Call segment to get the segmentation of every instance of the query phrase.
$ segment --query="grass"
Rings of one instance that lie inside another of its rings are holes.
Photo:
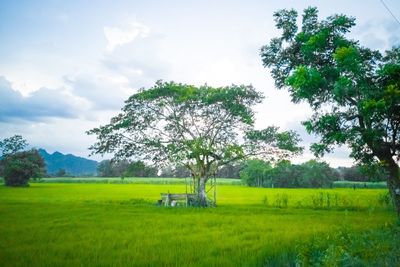
[[[400,237],[400,225],[396,226],[384,226],[380,228],[366,231],[361,234],[351,232],[345,228],[331,234],[315,236],[311,238],[308,242],[301,245],[297,248],[297,253],[296,257],[297,263],[302,266],[393,266],[399,266],[400,262],[400,256],[398,244]]]
[[[185,192],[185,186],[181,184],[147,184],[143,183],[119,184],[97,184],[33,183],[29,188],[8,188],[0,185],[0,266],[261,266],[272,263],[274,259],[278,262],[293,260],[298,256],[295,248],[316,236],[324,236],[338,232],[344,227],[355,233],[394,223],[396,218],[393,211],[383,203],[378,201],[385,191],[380,189],[365,189],[361,190],[345,189],[281,189],[253,188],[236,185],[221,185],[217,187],[218,208],[173,208],[159,207],[154,204],[162,192]],[[327,205],[327,195],[338,198],[338,205]]]
[[[185,184],[186,182],[185,178],[170,178],[148,177],[145,178],[129,177],[122,178],[118,177],[52,177],[50,178],[43,178],[34,182],[47,183],[86,183],[127,184],[135,183],[142,184]],[[346,181],[336,181],[332,184],[334,188],[363,188],[386,189],[387,185],[386,182],[368,182]],[[217,178],[217,184],[232,185],[243,185],[243,183],[240,179],[222,178]],[[0,176],[0,183],[2,182],[2,178]]]
[[[333,183],[333,187],[338,188],[387,188],[387,183],[385,182],[366,182],[348,181],[336,181]]]
[[[46,183],[95,183],[118,184],[133,184],[131,183],[140,184],[186,184],[187,181],[183,178],[170,178],[148,177],[145,178],[131,177],[122,178],[118,177],[55,177],[51,178],[42,178],[35,182]],[[240,179],[222,178],[217,178],[217,184],[241,185],[242,183]]]

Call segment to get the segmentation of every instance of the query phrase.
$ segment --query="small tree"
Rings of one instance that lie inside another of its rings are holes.
[[[301,30],[298,32],[297,19],[297,12],[293,10],[281,10],[274,14],[277,28],[283,31],[281,37],[272,39],[269,44],[260,49],[264,66],[272,68],[271,73],[278,88],[287,88],[291,94],[292,101],[296,103],[303,101],[308,102],[314,113],[312,117],[303,123],[308,131],[321,135],[321,141],[311,146],[317,156],[331,151],[335,145],[347,144],[352,150],[351,156],[361,163],[372,164],[376,161],[380,162],[388,172],[388,186],[395,203],[398,215],[400,216],[400,174],[398,162],[400,157],[400,47],[395,47],[383,53],[363,47],[356,41],[349,39],[345,35],[355,23],[355,19],[344,15],[335,15],[319,21],[317,8],[307,8],[303,13]]]
[[[133,95],[126,101],[121,113],[112,119],[108,125],[93,129],[87,133],[97,135],[98,141],[90,148],[94,154],[114,153],[116,158],[126,158],[133,157],[147,161],[151,161],[160,165],[166,164],[183,165],[190,171],[194,181],[195,191],[201,206],[207,206],[206,184],[210,177],[214,175],[219,167],[238,160],[257,155],[266,158],[277,156],[289,156],[293,152],[302,151],[297,145],[299,139],[294,132],[285,132],[279,133],[277,127],[270,127],[262,131],[253,130],[254,119],[253,106],[262,100],[262,95],[251,86],[232,86],[220,88],[213,88],[206,85],[199,87],[171,82],[157,82],[154,87]]]
[[[35,148],[31,150],[19,152],[8,154],[2,159],[3,170],[5,185],[10,186],[27,186],[30,178],[39,178],[45,174],[45,164],[43,159]]]
[[[56,177],[63,177],[67,176],[67,173],[65,169],[61,168],[56,172],[55,176],[56,174]]]
[[[0,142],[0,147],[2,154],[2,158],[0,162],[5,181],[5,185],[10,186],[27,186],[30,178],[36,178],[40,177],[45,174],[45,164],[43,159],[40,155],[38,151],[34,149],[26,151],[19,151],[24,149],[28,145],[26,140],[18,135],[12,136],[14,137],[7,138]]]

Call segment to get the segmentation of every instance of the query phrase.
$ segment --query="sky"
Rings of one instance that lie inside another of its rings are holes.
[[[366,46],[383,51],[400,44],[400,25],[385,8],[380,0],[350,1],[346,0],[326,1],[206,1],[131,1],[57,1],[26,1],[0,0],[0,140],[16,134],[22,135],[33,147],[86,157],[90,154],[88,147],[95,142],[95,137],[86,135],[87,130],[106,124],[114,116],[118,114],[127,98],[141,88],[150,88],[157,80],[172,81],[196,85],[224,86],[234,84],[251,84],[266,96],[262,104],[256,106],[256,127],[260,129],[274,124],[284,130],[296,130],[301,136],[306,149],[302,157],[294,158],[293,162],[302,162],[313,158],[307,147],[318,138],[307,134],[300,122],[312,114],[307,104],[292,104],[288,92],[276,89],[268,69],[263,67],[259,53],[262,46],[268,43],[271,38],[279,36],[279,31],[274,28],[273,13],[279,9],[294,8],[300,13],[308,6],[317,6],[321,18],[340,13],[355,17],[357,24],[349,35]],[[340,147],[322,159],[334,166],[349,166],[353,164],[346,147]],[[383,0],[395,17],[400,18],[400,0]],[[99,155],[92,159],[101,160]]]

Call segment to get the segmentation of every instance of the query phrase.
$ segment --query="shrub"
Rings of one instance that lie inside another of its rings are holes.
[[[262,201],[265,206],[268,206],[269,202],[268,201],[268,197],[266,196],[265,195]]]
[[[276,197],[275,202],[275,206],[281,208],[286,208],[288,207],[289,197],[286,193],[281,193],[283,194],[277,194]]]
[[[315,209],[329,209],[332,207],[338,207],[340,203],[339,203],[341,199],[337,193],[333,194],[326,192],[321,192],[311,195],[311,199],[312,207]]]
[[[324,235],[316,236],[306,243],[302,243],[297,246],[297,257],[296,266],[400,266],[400,252],[397,244],[400,237],[400,230],[399,226],[390,226],[379,229],[372,229],[362,233],[353,232],[345,228],[330,235],[322,236]]]
[[[393,207],[393,202],[392,197],[388,191],[387,192],[379,194],[378,197],[378,203],[382,206]]]
[[[28,151],[18,152],[6,155],[2,160],[4,179],[5,185],[10,186],[27,186],[30,178],[39,177],[44,174],[44,170],[45,164],[43,158],[39,154],[37,150],[33,149]]]

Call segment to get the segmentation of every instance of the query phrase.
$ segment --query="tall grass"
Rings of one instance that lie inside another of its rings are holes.
[[[190,178],[170,178],[148,177],[143,178],[133,177],[126,177],[122,178],[118,177],[54,177],[50,178],[41,178],[37,180],[33,180],[30,182],[37,183],[87,183],[124,184],[185,184],[190,182]],[[217,184],[239,185],[243,184],[240,179],[222,178],[216,178]]]
[[[355,231],[375,228],[395,221],[395,214],[378,203],[379,195],[386,191],[378,189],[372,190],[335,189],[330,190],[250,188],[243,186],[221,185],[217,187],[217,208],[173,208],[159,207],[154,204],[162,192],[185,192],[185,184],[82,184],[34,183],[28,188],[8,188],[0,185],[0,266],[260,266],[273,262],[289,262],[297,258],[296,245],[300,239],[303,243],[315,236],[324,236],[336,233],[346,226]],[[339,209],[312,208],[312,197],[320,193],[336,194],[340,197],[347,196],[353,202]],[[300,200],[304,205],[298,206]],[[357,209],[351,208],[357,205]]]
[[[387,183],[385,182],[367,182],[347,181],[336,181],[333,183],[333,187],[338,188],[353,188],[357,189],[361,188],[365,189],[366,188],[374,189],[383,188],[387,188]]]
[[[368,229],[362,232],[355,232],[350,230],[346,227],[330,234],[324,235],[319,234],[314,236],[306,243],[302,243],[297,246],[296,257],[296,263],[301,266],[400,266],[400,250],[397,243],[400,239],[400,226],[386,226],[372,230]]]
[[[130,184],[134,183],[143,184],[182,184],[189,183],[190,178],[171,178],[149,177],[142,178],[136,177],[123,177],[125,178],[117,177],[52,177],[50,178],[42,178],[35,180],[31,180],[31,182],[36,183],[95,183],[118,184]],[[333,184],[333,188],[349,188],[364,189],[368,188],[373,189],[382,189],[387,188],[386,182],[368,182],[346,181],[335,181]],[[217,178],[217,184],[239,185],[243,185],[243,183],[240,179],[224,178]],[[2,178],[0,176],[0,183],[2,182]]]

